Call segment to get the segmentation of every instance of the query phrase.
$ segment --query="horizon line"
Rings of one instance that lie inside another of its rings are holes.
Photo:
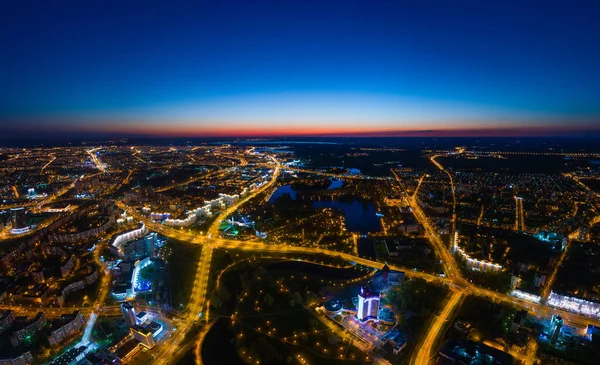
[[[287,138],[291,137],[310,138],[399,137],[521,137],[600,136],[600,124],[593,125],[547,126],[502,127],[476,128],[400,129],[379,130],[375,129],[332,129],[322,128],[318,130],[311,128],[240,128],[235,130],[211,128],[183,128],[176,126],[148,126],[144,128],[128,128],[84,127],[74,128],[70,126],[22,126],[6,129],[0,139],[37,139],[45,137],[67,137],[72,138],[102,136],[108,138],[230,138]]]

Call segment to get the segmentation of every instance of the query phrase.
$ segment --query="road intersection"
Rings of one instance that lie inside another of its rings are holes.
[[[177,240],[202,246],[200,258],[193,281],[193,289],[187,306],[181,314],[182,319],[178,329],[159,350],[155,357],[158,363],[165,364],[173,362],[181,352],[180,347],[189,331],[202,320],[208,323],[214,319],[207,316],[207,293],[214,249],[236,250],[282,256],[301,255],[317,255],[341,259],[375,269],[382,269],[383,263],[353,254],[319,248],[294,246],[286,244],[268,244],[258,241],[244,241],[219,238],[219,223],[233,213],[242,205],[274,185],[282,167],[276,157],[269,156],[273,166],[272,175],[266,183],[220,213],[204,236],[166,226],[151,221],[120,201],[116,204],[135,218],[145,223],[148,229]],[[469,295],[479,296],[525,309],[539,316],[549,317],[553,314],[560,314],[566,323],[580,328],[590,324],[600,325],[598,318],[591,318],[550,307],[540,303],[533,303],[501,293],[475,286],[463,277],[450,251],[418,204],[415,195],[409,195],[398,175],[392,170],[398,188],[403,192],[402,202],[411,207],[416,218],[423,227],[426,235],[443,265],[445,275],[435,275],[396,265],[389,265],[391,269],[405,272],[408,277],[416,277],[447,286],[451,291],[439,313],[432,321],[414,358],[415,364],[428,364],[435,350],[434,346],[439,340],[448,321],[455,312],[464,298]],[[87,315],[100,310],[100,306],[106,297],[107,289],[103,290],[97,301],[91,307],[71,308],[41,308],[17,306],[0,306],[0,309],[12,309],[29,314],[39,310],[50,311],[56,315],[77,309]],[[201,354],[202,341],[206,334],[204,330],[195,343],[197,357]],[[435,161],[435,156],[430,160],[449,176],[452,190],[454,192],[452,175]],[[119,313],[119,307],[103,307],[102,313]],[[107,279],[109,275],[103,275],[103,279]],[[455,209],[452,217],[456,219]],[[88,151],[92,157],[93,151]]]
[[[214,249],[238,250],[249,252],[289,255],[318,255],[337,258],[372,268],[381,269],[383,263],[346,253],[318,248],[293,246],[284,244],[266,244],[261,242],[233,240],[218,238],[218,228],[220,221],[237,210],[243,204],[269,187],[276,181],[281,164],[272,156],[275,166],[274,172],[269,182],[253,193],[221,213],[205,236],[198,236],[184,231],[166,227],[145,220],[146,225],[151,229],[169,237],[190,243],[203,244],[201,256],[194,282],[194,287],[186,313],[186,323],[171,340],[171,344],[165,352],[165,356],[159,356],[163,363],[169,363],[169,356],[174,354],[184,337],[201,313],[205,313],[207,288],[212,256]],[[403,267],[392,265],[391,269],[405,272],[407,276],[423,278],[428,281],[447,285],[451,291],[448,299],[431,324],[421,347],[418,351],[415,360],[415,364],[426,364],[430,361],[434,348],[445,325],[467,295],[479,296],[525,309],[538,316],[549,317],[553,314],[560,314],[568,324],[581,328],[589,324],[600,325],[600,320],[554,308],[538,303],[532,303],[509,295],[478,287],[464,279],[451,253],[419,206],[414,196],[410,197],[406,192],[404,196],[405,203],[411,207],[416,218],[424,228],[426,235],[443,264],[445,275],[439,276]],[[200,354],[201,341],[205,336],[200,336],[195,353]],[[402,181],[394,174],[399,186],[403,189]],[[204,318],[208,322],[209,318]]]

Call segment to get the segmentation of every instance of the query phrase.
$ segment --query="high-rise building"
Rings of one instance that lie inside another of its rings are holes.
[[[556,343],[560,334],[564,322],[561,316],[554,314],[552,318],[550,327],[551,331],[551,343],[554,344]]]
[[[358,305],[357,318],[361,321],[365,321],[371,319],[377,319],[378,313],[379,311],[380,297],[379,293],[370,290],[368,287],[362,286],[360,294],[358,296]]]
[[[26,342],[30,341],[34,334],[42,329],[45,325],[47,321],[45,316],[44,316],[43,312],[39,312],[32,320],[26,317],[19,317],[15,318],[16,325],[19,329],[13,332],[9,337],[10,340],[13,347],[17,347],[22,344]]]
[[[125,260],[133,261],[141,259],[145,257],[151,257],[155,256],[155,242],[157,238],[157,234],[154,232],[145,236],[132,241],[126,242],[122,247],[122,249]]]
[[[516,220],[515,229],[520,232],[524,231],[525,230],[523,202],[523,198],[521,197],[515,197],[516,203]]]
[[[389,273],[390,270],[386,262],[383,267],[381,271],[383,272],[383,280],[386,285],[387,285],[388,281]]]
[[[4,332],[9,329],[12,325],[15,319],[12,310],[7,310],[3,311],[0,311],[0,334]]]
[[[11,209],[11,218],[12,228],[15,229],[21,229],[27,227],[27,226],[25,218],[25,211],[24,207],[18,207],[20,208],[15,208]]]
[[[83,182],[79,179],[78,178],[75,182],[75,190],[76,194],[80,194],[84,192],[85,186]]]
[[[137,322],[135,310],[131,304],[127,302],[125,302],[121,304],[122,313],[126,323],[128,327],[132,327],[138,324],[137,323]]]
[[[143,327],[136,325],[131,328],[131,332],[134,338],[140,342],[141,344],[150,349],[154,347],[156,343],[153,335],[153,331],[148,327]]]
[[[56,320],[52,322],[50,327],[45,331],[47,339],[50,345],[54,346],[73,336],[74,334],[78,333],[83,326],[85,322],[83,317],[79,311],[76,311],[71,314],[63,314],[60,320]]]

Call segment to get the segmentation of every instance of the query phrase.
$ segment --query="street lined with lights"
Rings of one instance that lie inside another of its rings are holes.
[[[196,320],[209,320],[208,313],[207,291],[213,253],[215,249],[219,249],[266,253],[272,255],[319,255],[341,259],[368,267],[380,269],[384,264],[351,254],[314,247],[301,247],[284,244],[267,244],[255,241],[230,240],[219,237],[219,226],[221,221],[231,215],[242,205],[273,185],[279,174],[281,165],[275,157],[269,156],[275,167],[270,180],[258,189],[220,213],[205,235],[198,235],[153,222],[138,213],[121,202],[116,203],[137,219],[144,222],[149,229],[178,240],[202,245],[201,254],[189,303],[185,311],[187,320],[169,341],[169,345],[163,347],[163,353],[158,356],[164,364],[170,362],[169,357],[177,352],[179,345]],[[407,276],[423,278],[428,281],[447,285],[452,291],[437,317],[433,320],[421,347],[416,354],[416,363],[425,364],[429,361],[433,347],[447,322],[466,295],[476,295],[530,310],[545,317],[558,312],[569,323],[580,326],[590,323],[600,324],[598,320],[550,307],[540,303],[531,303],[525,299],[477,287],[464,279],[452,255],[417,202],[418,189],[426,176],[421,176],[416,189],[410,196],[397,173],[392,169],[393,176],[401,191],[404,204],[411,207],[413,213],[425,231],[425,235],[431,243],[444,268],[445,276],[434,275],[394,265],[389,265],[391,269],[405,272]],[[456,225],[456,201],[453,177],[436,159],[441,154],[436,154],[429,159],[442,171],[448,175],[453,196],[452,226],[454,232]],[[206,334],[202,335],[196,341],[196,355],[200,356],[202,342]]]
[[[416,201],[416,194],[409,195],[398,175],[392,170],[395,179],[403,192],[404,203],[412,208],[413,213],[423,228],[436,253],[441,259],[446,276],[439,276],[413,270],[409,268],[389,265],[391,269],[405,272],[407,276],[423,278],[429,282],[445,283],[452,291],[448,299],[428,331],[422,347],[418,352],[416,362],[425,365],[429,360],[434,345],[446,322],[456,310],[465,295],[476,295],[531,310],[541,316],[548,317],[555,313],[560,314],[567,322],[579,327],[592,323],[600,325],[598,319],[585,317],[571,312],[550,307],[540,303],[532,303],[517,297],[474,286],[463,278],[450,251],[445,245]],[[218,237],[220,221],[233,213],[243,204],[268,188],[276,181],[280,167],[279,161],[274,157],[270,156],[276,167],[269,182],[242,200],[223,211],[204,236],[199,236],[149,221],[121,203],[120,206],[147,224],[148,228],[172,238],[191,243],[203,245],[190,302],[186,310],[190,319],[197,319],[201,313],[207,313],[206,293],[211,265],[212,256],[214,249],[222,249],[285,255],[303,254],[316,255],[339,258],[351,262],[373,268],[380,269],[384,264],[350,254],[315,247],[300,247],[283,244],[268,244],[252,241],[229,240]],[[173,354],[194,321],[189,322],[174,335],[170,345],[164,353]],[[454,196],[454,185],[452,174],[434,159],[440,155],[434,155],[430,160],[449,176],[452,191]],[[456,221],[456,199],[453,195],[453,229]],[[196,354],[200,353],[203,336],[197,341]],[[419,186],[425,177],[422,176],[419,181]],[[162,362],[167,363],[168,358]]]

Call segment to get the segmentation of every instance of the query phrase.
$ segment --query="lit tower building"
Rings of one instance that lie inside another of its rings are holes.
[[[371,291],[368,287],[362,286],[360,294],[358,296],[358,305],[357,318],[361,321],[365,321],[371,319],[377,319],[379,310],[380,297],[379,293]]]
[[[11,231],[12,234],[21,234],[29,231],[30,227],[27,225],[25,215],[25,210],[23,207],[11,209],[11,222],[12,226]]]
[[[382,269],[383,275],[383,280],[385,285],[389,284],[388,283],[389,272],[390,270],[387,264],[388,263],[385,263]]]
[[[11,218],[12,228],[15,229],[19,229],[24,228],[28,225],[26,225],[25,216],[25,211],[24,207],[18,207],[20,208],[15,208],[11,209]]]
[[[554,314],[552,318],[550,328],[551,326],[551,343],[554,344],[556,343],[560,334],[564,322],[561,316]]]
[[[515,229],[520,232],[524,231],[525,229],[524,217],[523,202],[523,198],[521,197],[515,197],[516,203],[516,220]]]
[[[132,327],[136,325],[137,325],[136,315],[135,310],[131,304],[127,302],[125,302],[121,304],[122,313],[126,323],[128,327]]]

